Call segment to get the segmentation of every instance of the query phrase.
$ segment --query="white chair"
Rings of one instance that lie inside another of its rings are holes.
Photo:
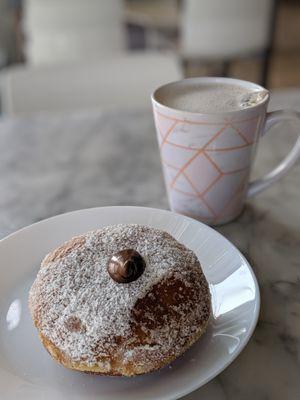
[[[272,21],[274,14],[274,0],[184,0],[182,13],[181,28],[181,52],[184,59],[213,60],[222,60],[227,61],[239,57],[263,54],[267,52],[270,47],[270,38]]]
[[[71,65],[64,65],[32,67],[28,66],[10,68],[3,72],[1,77],[2,95],[2,113],[8,115],[16,115],[47,111],[56,111],[77,110],[91,108],[98,108],[103,109],[131,107],[150,107],[150,93],[161,84],[181,78],[181,73],[177,58],[171,55],[163,55],[155,53],[144,53],[134,54],[121,55],[90,62]]]
[[[24,24],[24,28],[27,38],[27,43],[25,49],[27,60],[31,65],[51,64],[73,62],[89,59],[98,58],[105,54],[109,54],[122,51],[125,47],[123,27],[123,4],[121,0],[25,0]]]

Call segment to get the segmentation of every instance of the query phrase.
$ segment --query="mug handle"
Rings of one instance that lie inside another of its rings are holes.
[[[300,157],[300,134],[291,151],[288,154],[280,163],[277,167],[275,167],[272,171],[261,178],[254,181],[250,183],[248,189],[247,193],[247,197],[249,198],[253,197],[267,188],[286,174],[291,167],[295,164]],[[300,121],[300,113],[295,111],[283,110],[276,111],[267,113],[267,115],[264,130],[262,134],[263,135],[272,127],[276,124],[283,121],[290,120],[296,120]]]

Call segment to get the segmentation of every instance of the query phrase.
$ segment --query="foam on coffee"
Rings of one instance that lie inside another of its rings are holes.
[[[263,101],[268,92],[265,89],[260,91],[255,89],[252,90],[235,84],[211,83],[198,83],[196,84],[189,84],[185,86],[174,84],[166,85],[161,92],[158,92],[156,97],[159,102],[169,107],[185,111],[200,113],[219,113],[236,111],[253,106]]]

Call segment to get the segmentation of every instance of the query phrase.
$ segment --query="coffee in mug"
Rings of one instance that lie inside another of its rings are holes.
[[[236,84],[227,83],[221,83],[199,82],[201,83],[182,86],[180,85],[168,85],[157,94],[157,101],[166,106],[183,111],[198,113],[220,113],[238,111],[258,104],[268,96],[268,91],[264,90],[252,89]]]

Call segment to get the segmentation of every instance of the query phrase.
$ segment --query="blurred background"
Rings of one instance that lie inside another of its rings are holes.
[[[98,0],[0,0],[0,94],[2,115],[49,111],[74,110],[79,108],[139,105],[149,105],[149,94],[157,86],[165,82],[191,76],[228,76],[255,81],[271,89],[300,86],[300,0]]]

